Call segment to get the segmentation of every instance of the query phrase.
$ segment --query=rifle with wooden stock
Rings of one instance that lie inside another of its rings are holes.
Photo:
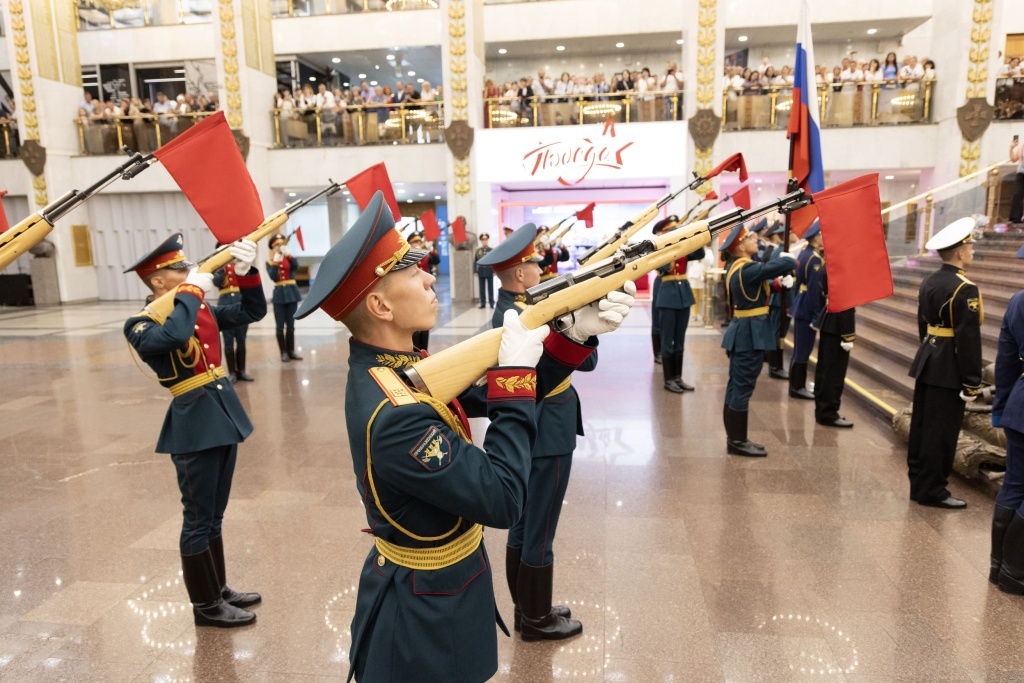
[[[762,206],[746,211],[738,208],[707,221],[691,223],[617,250],[609,257],[574,272],[561,275],[527,290],[527,307],[520,313],[520,319],[527,329],[535,329],[562,317],[645,275],[652,270],[668,264],[710,244],[713,236],[732,229],[737,224],[776,210],[790,210],[811,202],[802,190],[797,190]],[[415,389],[445,403],[449,402],[469,387],[497,363],[503,329],[497,328],[482,333],[430,356],[405,369],[406,378]]]
[[[129,159],[84,191],[72,190],[39,211],[32,214],[0,235],[0,271],[41,241],[52,231],[56,222],[119,178],[129,180],[147,167],[146,160],[141,153],[133,153]]]
[[[256,228],[243,238],[255,242],[277,232],[280,227],[285,224],[291,214],[323,196],[328,196],[338,191],[342,186],[332,181],[330,185],[308,197],[292,203],[268,217]],[[176,292],[172,290],[155,299],[146,305],[145,310],[161,325],[173,310]],[[198,262],[198,268],[200,272],[211,273],[227,265],[232,259],[229,249],[231,244],[225,244]]]

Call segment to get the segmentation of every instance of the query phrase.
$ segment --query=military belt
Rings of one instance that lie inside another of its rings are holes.
[[[953,328],[943,327],[928,325],[927,328],[927,334],[931,336],[946,338],[953,338],[955,335]]]
[[[429,548],[413,548],[396,545],[378,537],[374,539],[376,547],[381,556],[400,566],[416,570],[438,570],[455,564],[474,553],[481,544],[483,536],[483,527],[479,524],[475,524],[455,540],[441,546]]]
[[[547,398],[555,396],[563,393],[568,390],[571,384],[571,376],[564,380],[543,398]]]
[[[738,318],[743,318],[754,317],[760,315],[765,315],[769,313],[769,306],[762,306],[754,309],[734,310],[733,317]]]
[[[801,293],[807,292],[809,287],[805,284],[801,284],[799,287],[798,291]]]
[[[296,285],[296,280],[292,279],[287,280],[279,281],[275,282],[275,286],[279,286]]]
[[[227,287],[218,290],[220,295],[232,294],[240,292],[240,287]]]
[[[685,274],[672,274],[670,275],[663,275],[661,278],[663,282],[671,282],[685,280],[688,278]]]
[[[178,397],[190,391],[228,376],[223,367],[213,367],[204,372],[196,375],[192,377],[172,385],[169,389],[173,397]]]

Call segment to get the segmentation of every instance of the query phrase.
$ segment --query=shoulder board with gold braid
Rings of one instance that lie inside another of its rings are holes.
[[[418,404],[420,401],[398,376],[394,369],[387,367],[371,367],[368,372],[384,393],[393,406],[398,406]]]

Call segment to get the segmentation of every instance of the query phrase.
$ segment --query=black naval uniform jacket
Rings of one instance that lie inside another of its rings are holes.
[[[909,375],[931,386],[962,390],[969,395],[976,394],[982,384],[982,364],[980,327],[983,317],[982,300],[977,286],[967,279],[963,270],[949,264],[943,264],[940,269],[930,275],[922,282],[919,293],[918,321],[921,344],[911,366]]]
[[[827,268],[823,270],[820,285],[820,311],[814,326],[820,333],[840,336],[843,342],[854,342],[856,337],[855,320],[855,307],[843,311],[830,313],[827,309],[828,303],[828,291]]]
[[[507,529],[516,523],[524,510],[531,454],[537,434],[535,397],[563,381],[592,350],[552,333],[545,342],[545,354],[535,368],[491,368],[486,386],[470,388],[447,407],[402,385],[402,369],[420,361],[420,356],[351,341],[345,413],[357,487],[366,511],[369,534],[383,542],[406,548],[436,548],[463,538],[478,525]],[[483,682],[497,671],[496,610],[489,559],[482,541],[475,551],[455,563],[439,569],[413,569],[388,560],[375,544],[364,562],[351,629],[350,675],[365,683],[421,683]],[[473,444],[466,417],[488,417],[491,421],[481,448]],[[536,377],[526,397],[509,375]]]
[[[237,277],[242,301],[213,307],[205,303],[203,289],[187,283],[178,287],[172,311],[162,325],[145,311],[128,319],[124,327],[125,337],[144,362],[152,368],[161,384],[168,389],[178,383],[221,367],[220,330],[257,322],[266,315],[267,307],[258,272],[254,268],[248,275]],[[224,376],[172,399],[156,447],[156,453],[185,454],[242,442],[252,432],[253,427],[230,382]]]
[[[551,457],[571,454],[576,448],[576,437],[584,435],[581,409],[578,395],[566,376],[564,383],[543,394],[538,391],[538,398],[542,400],[537,419],[539,434],[533,453],[534,457]],[[521,312],[526,305],[525,294],[518,294],[499,288],[495,309],[492,318],[492,327],[502,327],[505,311],[511,309]],[[596,349],[579,365],[578,370],[586,372],[592,371],[597,367],[598,355],[596,350],[597,338],[592,338],[591,342]]]

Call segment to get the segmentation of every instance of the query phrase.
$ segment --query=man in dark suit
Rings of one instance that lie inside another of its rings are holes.
[[[908,374],[916,379],[915,385],[907,462],[911,499],[919,504],[950,509],[966,509],[966,502],[952,496],[947,487],[966,403],[975,401],[981,389],[982,367],[980,324],[983,316],[981,296],[976,285],[966,278],[965,269],[973,260],[973,232],[976,222],[971,218],[962,218],[943,229],[928,241],[926,249],[937,251],[943,262],[940,269],[924,279],[919,290],[918,322],[921,344]]]
[[[256,256],[256,244],[244,239],[230,245],[241,301],[214,307],[207,305],[205,296],[214,289],[213,274],[199,272],[185,259],[180,232],[171,237],[124,272],[136,272],[156,297],[174,293],[174,310],[164,319],[146,309],[126,321],[124,328],[126,339],[173,397],[155,450],[170,455],[177,471],[183,506],[183,523],[180,539],[183,580],[192,603],[195,625],[233,627],[254,623],[256,615],[244,609],[261,601],[260,594],[236,592],[227,586],[221,523],[230,492],[238,445],[254,430],[221,363],[219,331],[258,322],[268,311],[258,272],[251,268]]]

